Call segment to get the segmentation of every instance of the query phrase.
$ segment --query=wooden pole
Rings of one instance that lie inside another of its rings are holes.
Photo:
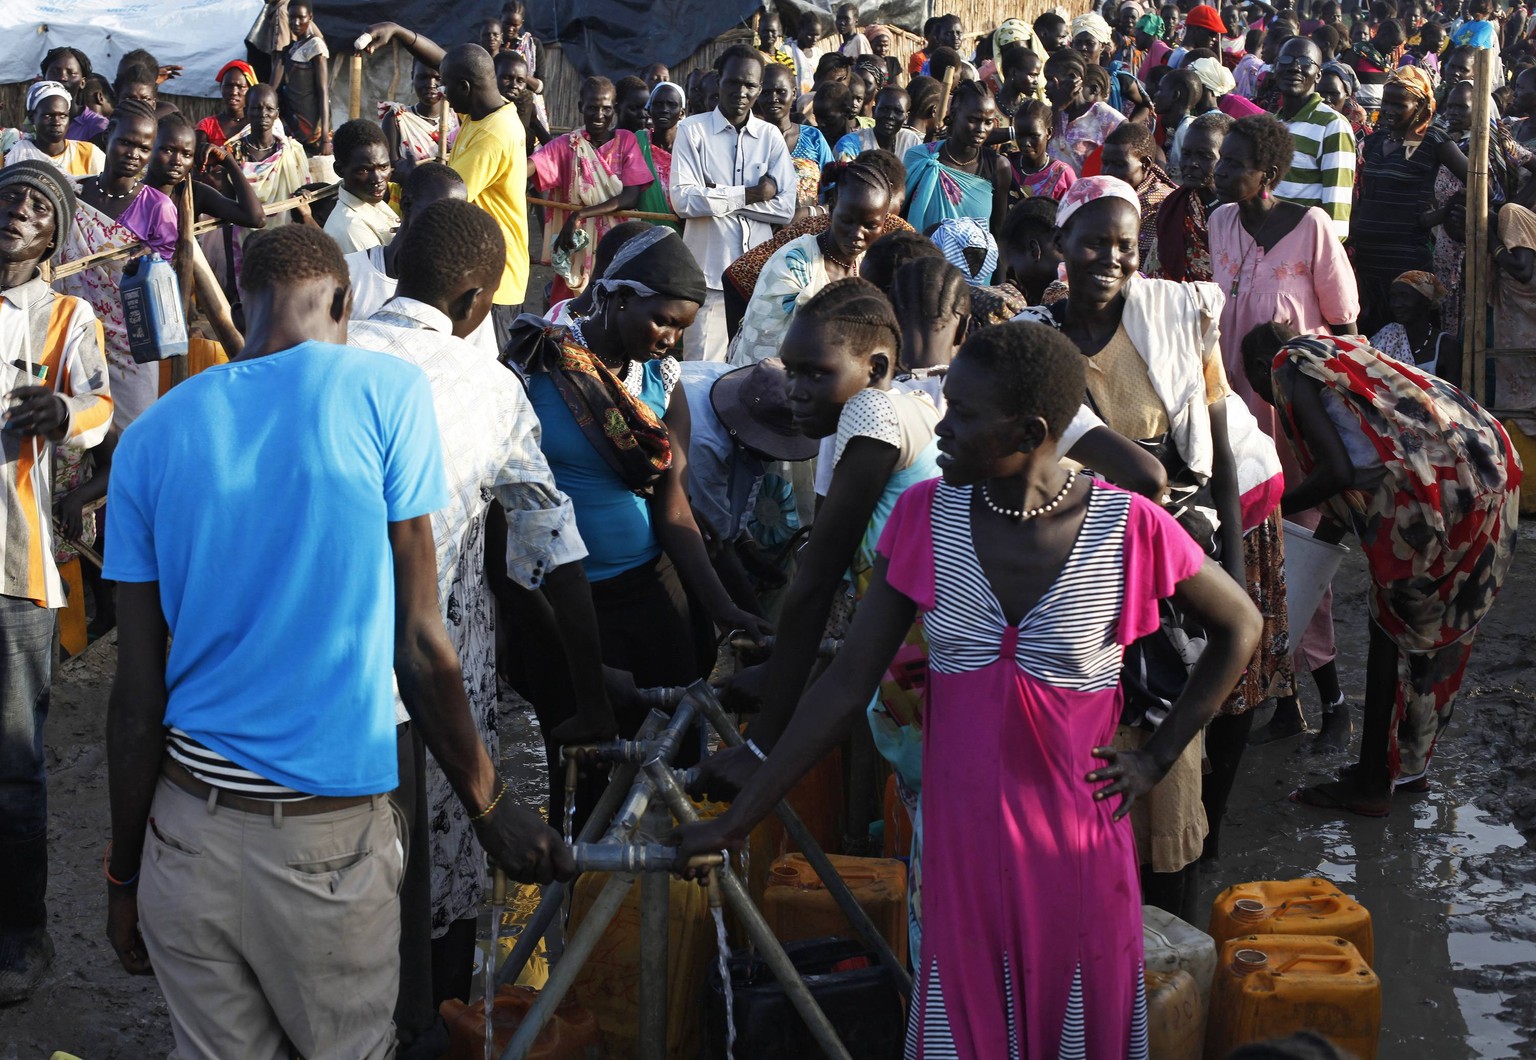
[[[52,268],[49,283],[57,279],[77,274],[97,265],[112,261],[126,260],[142,253],[145,248],[143,243],[135,242],[125,247],[97,252]],[[264,212],[268,217],[279,214],[303,204],[309,204],[336,194],[340,184],[334,184],[312,192],[307,192],[276,202],[264,205]],[[210,219],[196,223],[192,229],[193,236],[225,226],[229,223]]]
[[[957,82],[958,70],[952,66],[946,73],[942,83],[942,89],[938,117],[941,129],[947,126],[947,113],[950,99]]]
[[[449,151],[449,137],[448,120],[449,108],[445,96],[439,99],[438,110],[438,144],[437,157],[439,162],[446,163]]]
[[[1476,401],[1486,402],[1487,311],[1490,274],[1493,264],[1489,251],[1488,210],[1491,83],[1493,54],[1489,49],[1479,49],[1475,52],[1473,82],[1480,89],[1473,93],[1465,210],[1466,228],[1464,279],[1465,284],[1463,390]]]
[[[350,88],[349,117],[354,120],[360,118],[362,111],[362,90],[363,56],[361,52],[354,51],[350,58]]]
[[[190,171],[186,178],[177,189],[178,231],[176,255],[176,271],[180,288],[183,317],[184,321],[190,320],[195,286],[195,264],[193,228],[195,213],[195,201]],[[183,354],[172,359],[171,370],[171,383],[173,387],[187,379],[187,356]]]
[[[635,211],[617,211],[607,216],[651,221],[668,222],[677,222],[681,220],[677,215],[670,213]],[[571,204],[566,202],[559,202],[530,196],[526,200],[527,205],[546,208],[566,213],[571,212]]]

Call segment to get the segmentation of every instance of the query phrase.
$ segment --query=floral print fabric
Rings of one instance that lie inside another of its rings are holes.
[[[1394,778],[1414,777],[1425,770],[1437,736],[1449,720],[1474,631],[1491,606],[1513,557],[1522,469],[1503,426],[1453,385],[1381,354],[1354,336],[1321,336],[1296,339],[1278,353],[1274,370],[1277,411],[1305,474],[1317,466],[1307,441],[1298,431],[1291,398],[1301,377],[1311,378],[1342,400],[1381,459],[1386,473],[1374,488],[1348,488],[1325,503],[1333,515],[1353,528],[1368,562],[1373,589],[1369,601],[1372,620],[1399,648],[1399,679],[1389,758]]]

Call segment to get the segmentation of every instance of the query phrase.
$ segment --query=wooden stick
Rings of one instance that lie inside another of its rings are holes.
[[[681,222],[683,218],[671,213],[636,211],[616,211],[605,216],[654,221],[671,222]],[[552,209],[564,213],[573,212],[573,204],[531,197],[527,197],[527,205]]]
[[[118,260],[126,260],[143,252],[145,248],[142,243],[133,243],[127,247],[97,252],[53,268],[50,281],[76,274],[98,265]],[[334,184],[311,192],[307,192],[264,206],[264,212],[269,217],[297,207],[302,204],[308,204],[335,195],[340,185]],[[211,219],[196,223],[191,230],[194,236],[225,226],[229,223]]]
[[[349,117],[355,120],[361,116],[362,92],[363,54],[359,52],[354,51],[350,58],[350,88]]]
[[[938,109],[938,117],[941,127],[945,126],[947,119],[947,112],[951,96],[957,82],[958,69],[952,66],[946,73],[942,83],[940,105]]]
[[[177,188],[178,234],[176,249],[175,268],[180,289],[183,321],[191,319],[193,298],[195,291],[195,265],[194,248],[196,244],[192,231],[195,212],[195,201],[191,172]],[[184,354],[173,358],[171,369],[171,385],[174,386],[185,380],[187,372],[187,358]]]
[[[1487,307],[1490,272],[1494,266],[1489,252],[1488,211],[1490,120],[1490,96],[1488,90],[1492,72],[1493,52],[1479,48],[1474,58],[1474,83],[1480,87],[1473,94],[1465,214],[1466,218],[1464,332],[1466,353],[1463,366],[1463,390],[1478,402],[1486,402]]]
[[[231,359],[237,357],[243,348],[243,337],[234,324],[230,305],[199,244],[193,242],[193,256],[196,288],[199,305],[224,348],[226,355]]]
[[[437,154],[439,162],[446,163],[449,150],[448,139],[449,141],[448,117],[449,110],[446,95],[439,99],[438,110],[438,149]]]

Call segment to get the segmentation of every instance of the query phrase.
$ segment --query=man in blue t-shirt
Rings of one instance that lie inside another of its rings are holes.
[[[456,657],[440,617],[431,515],[448,500],[429,385],[421,370],[393,357],[344,347],[350,299],[346,264],[336,244],[317,229],[290,225],[261,234],[247,246],[242,276],[249,327],[242,356],[179,385],[123,433],[114,461],[105,573],[119,584],[119,659],[107,729],[113,840],[107,860],[110,941],[128,971],[158,976],[179,1050],[191,1056],[383,1056],[393,1054],[399,927],[397,902],[405,854],[387,794],[398,783],[391,669],[411,718],[470,814],[480,843],[515,879],[543,882],[573,874],[570,852],[537,816],[514,804],[475,731]]]

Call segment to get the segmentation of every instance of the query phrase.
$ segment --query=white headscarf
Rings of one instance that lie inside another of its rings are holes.
[[[58,81],[37,81],[28,91],[26,99],[26,110],[29,115],[42,102],[51,97],[58,97],[73,105],[73,97],[67,88]]]
[[[1218,97],[1228,94],[1236,88],[1235,77],[1219,60],[1211,57],[1203,57],[1189,65],[1189,69],[1196,73],[1203,85],[1210,90]]]
[[[678,84],[668,81],[659,81],[652,89],[648,97],[647,107],[653,104],[658,93],[664,89],[670,89],[676,92],[680,101],[686,106],[687,99],[685,91]]]

